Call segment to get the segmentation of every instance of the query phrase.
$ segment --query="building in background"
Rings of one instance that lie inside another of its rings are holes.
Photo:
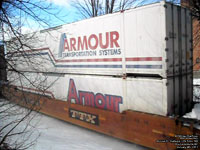
[[[194,77],[200,77],[200,20],[198,20],[198,18],[193,17],[193,65]],[[182,7],[183,6],[191,9],[193,6],[193,1],[191,0],[181,0]]]

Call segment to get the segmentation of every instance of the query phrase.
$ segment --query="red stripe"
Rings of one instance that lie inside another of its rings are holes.
[[[126,58],[126,61],[162,61],[162,57],[135,57],[133,58]]]
[[[115,62],[122,61],[122,58],[104,58],[100,59],[80,59],[66,60],[56,60],[56,62]]]
[[[66,60],[59,60],[55,59],[55,58],[50,49],[48,48],[42,48],[38,49],[26,50],[26,52],[32,52],[39,51],[48,50],[50,54],[56,63],[57,62],[115,62],[122,61],[122,58],[109,58],[95,59],[80,59]]]
[[[51,50],[47,47],[45,48],[36,49],[26,50],[20,50],[12,52],[7,52],[11,54],[18,53],[31,52],[41,51],[45,50],[49,50],[49,51]]]
[[[49,91],[43,91],[36,89],[26,87],[20,86],[16,86],[16,87],[29,90],[39,92],[43,92],[51,95],[53,99],[54,98],[55,98],[53,93]]]
[[[47,46],[46,48],[34,49],[30,50],[26,50],[26,52],[32,52],[39,51],[48,50],[50,54],[56,63],[57,62],[121,62],[122,60],[122,58],[108,58],[92,59],[81,59],[65,60],[59,60],[55,59],[55,58],[51,51]],[[129,61],[162,61],[162,57],[134,57],[130,58],[127,58],[124,60]]]
[[[29,50],[25,50],[25,52],[33,52],[37,51],[50,50],[47,46],[46,48],[34,49]]]
[[[58,59],[57,61],[49,48],[48,49],[49,51],[51,56],[52,56],[55,62],[58,62]]]

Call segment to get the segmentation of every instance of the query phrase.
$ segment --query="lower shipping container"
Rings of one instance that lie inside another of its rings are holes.
[[[131,110],[156,114],[164,116],[175,115],[181,115],[191,110],[192,94],[192,76],[189,74],[179,77],[175,77],[167,79],[156,78],[128,77],[123,78],[121,77],[101,76],[83,75],[71,75],[67,74],[47,73],[38,73],[28,72],[24,73],[26,77],[20,76],[18,80],[16,73],[10,72],[9,80],[12,85],[15,85],[18,89],[39,94],[44,94],[49,97],[64,101],[81,105],[93,107],[98,109],[102,109],[115,112],[122,112],[126,110]]]

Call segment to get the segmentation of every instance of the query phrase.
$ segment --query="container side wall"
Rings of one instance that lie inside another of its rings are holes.
[[[174,31],[173,26],[174,23],[172,22],[174,21],[173,18],[173,6],[169,4],[168,3],[166,10],[166,36],[165,38],[168,52],[167,50],[167,57],[165,61],[167,61],[167,76],[170,77],[174,75],[174,49],[173,45],[174,41],[173,36],[174,36],[173,29]]]
[[[192,38],[193,34],[192,29],[192,20],[191,22],[192,18],[191,13],[188,9],[186,12],[186,17],[187,23],[186,21],[187,29],[187,56],[186,54],[187,60],[187,100],[189,101],[187,107],[188,105],[188,110],[186,111],[190,112],[193,107],[193,45]]]
[[[186,43],[187,43],[186,38],[187,34],[186,36],[186,9],[184,8],[182,8],[180,13],[181,17],[181,40],[182,44],[181,48],[182,46],[181,52],[182,50],[182,112],[181,116],[182,115],[186,112],[187,99],[186,101],[187,93],[187,82],[186,67],[187,69],[186,60],[186,55],[187,51],[186,48],[187,50]]]
[[[9,80],[13,80],[12,85],[14,85],[19,89],[24,91],[38,94],[61,100],[66,101],[80,105],[84,105],[97,108],[98,109],[104,109],[110,111],[118,112],[122,112],[125,110],[131,110],[143,112],[165,116],[171,114],[171,110],[167,111],[169,97],[166,93],[168,92],[166,87],[167,79],[159,80],[161,79],[143,78],[125,78],[127,79],[113,77],[103,76],[76,75],[67,75],[53,74],[31,73],[25,72],[26,78],[23,76],[19,77],[14,73],[12,71]],[[30,81],[32,82],[34,86],[30,86]],[[43,86],[39,87],[39,86],[43,81]],[[30,80],[26,80],[27,77]]]
[[[174,82],[173,78],[169,78],[165,84],[165,86],[163,83],[163,88],[164,86],[167,90],[167,96],[168,102],[167,100],[168,115],[173,115],[175,113],[174,98],[172,95],[174,95],[175,90],[174,87]]]
[[[187,97],[188,103],[187,104],[188,108],[187,106],[187,112],[190,112],[191,111],[193,107],[193,102],[194,104],[193,99],[193,74],[191,73],[189,74],[187,74]]]
[[[125,50],[126,56],[125,54],[126,66],[126,73],[141,74],[155,75],[159,75],[166,78],[166,56],[165,52],[166,44],[165,40],[166,34],[165,30],[166,26],[165,19],[165,10],[164,3],[160,3],[158,4],[146,7],[143,9],[137,9],[130,11],[126,11],[124,14],[124,32]]]
[[[178,28],[178,42],[179,58],[179,86],[178,84],[179,88],[179,95],[178,104],[179,106],[178,115],[181,115],[183,112],[183,87],[182,83],[183,85],[182,72],[182,58],[183,54],[181,53],[183,53],[182,48],[182,32],[181,17],[181,7],[177,7],[177,12]]]
[[[181,66],[179,58],[180,55],[178,41],[179,43],[178,34],[178,27],[179,29],[178,24],[179,26],[178,21],[178,6],[173,6],[173,12],[174,28],[174,37],[173,35],[174,39],[174,68],[175,66],[174,70],[175,68],[174,72],[175,70],[175,75],[179,75],[180,73],[180,66]]]
[[[174,88],[175,92],[174,90],[175,100],[174,106],[175,110],[175,113],[173,114],[178,115],[179,114],[180,104],[179,105],[180,99],[180,89],[179,85],[180,79],[177,75],[176,78],[174,75],[173,79],[174,83]]]
[[[182,111],[181,115],[184,115],[187,109],[187,75],[182,75]]]
[[[187,50],[186,43],[187,43],[186,38],[187,34],[186,36],[186,9],[184,8],[182,8],[180,14],[181,12],[181,21],[180,26],[181,24],[181,35],[182,41],[181,39],[182,45],[182,51],[181,49],[182,53],[182,74],[185,74],[186,72],[186,48]]]
[[[187,57],[186,55],[187,61],[187,71],[188,73],[192,73],[193,69],[193,52],[192,37],[192,20],[191,22],[192,18],[191,13],[188,9],[186,12],[186,16],[187,22],[186,20],[187,30]]]
[[[138,79],[131,78],[133,79],[127,79],[127,99],[129,102],[129,109],[138,111],[147,112],[154,114],[167,115],[167,97],[165,93],[167,92],[165,87],[166,85],[166,80],[155,80],[144,78]]]
[[[179,29],[178,10],[178,6],[172,5],[171,5],[173,12],[172,11],[173,25],[173,34],[171,34],[171,36],[173,39],[173,55],[174,63],[173,61],[174,69],[174,75],[172,81],[173,79],[173,86],[174,90],[173,95],[174,99],[173,100],[173,105],[172,107],[174,111],[174,114],[177,115],[179,114],[180,104],[179,106],[180,98],[180,89],[179,84],[180,80],[178,76],[179,76],[180,72],[180,65],[181,67],[180,60],[179,41],[179,32],[178,34]]]
[[[105,75],[114,75],[121,76],[125,74],[129,74],[153,76],[159,76],[163,78],[171,77],[180,73],[179,66],[186,57],[185,52],[181,53],[181,49],[185,46],[179,43],[185,43],[185,39],[182,39],[182,34],[186,35],[186,31],[182,26],[181,20],[183,21],[185,17],[181,15],[182,9],[169,3],[161,2],[146,6],[106,15],[84,20],[77,22],[61,26],[53,29],[43,30],[36,34],[38,40],[32,41],[34,52],[30,50],[26,53],[33,62],[38,62],[31,67],[30,68],[30,63],[18,63],[18,70],[33,71],[37,69],[40,72],[54,72],[61,73],[82,74]],[[24,58],[22,58],[20,61],[22,62]],[[183,53],[185,55],[180,57]]]

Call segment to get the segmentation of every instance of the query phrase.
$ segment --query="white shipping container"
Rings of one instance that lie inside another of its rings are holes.
[[[71,73],[76,74],[95,74],[104,75],[143,74],[158,76],[165,78],[177,75],[191,73],[192,71],[192,23],[190,12],[188,9],[173,5],[163,1],[161,2],[124,11],[92,18],[46,30],[42,30],[36,34],[37,40],[31,41],[34,51],[27,51],[27,56],[30,56],[36,63],[28,63],[19,58],[20,54],[16,56],[18,61],[22,61],[17,66],[22,70],[29,71],[33,71],[35,68],[43,72]]]
[[[191,85],[183,84],[183,79],[187,79],[185,75],[181,80],[177,77],[167,79],[149,78],[131,78],[129,77],[125,79],[116,77],[103,76],[83,75],[76,75],[48,73],[34,73],[26,72],[24,75],[27,77],[25,79],[22,75],[19,79],[16,73],[10,72],[9,78],[10,84],[17,86],[18,89],[33,93],[40,94],[44,94],[49,97],[54,98],[65,101],[69,101],[73,103],[95,107],[98,109],[104,109],[110,111],[118,112],[122,112],[126,110],[131,110],[155,114],[166,116],[171,115],[181,115],[191,110],[191,106],[189,105],[192,100]],[[188,84],[192,84],[189,80]],[[187,99],[188,102],[184,101]]]

